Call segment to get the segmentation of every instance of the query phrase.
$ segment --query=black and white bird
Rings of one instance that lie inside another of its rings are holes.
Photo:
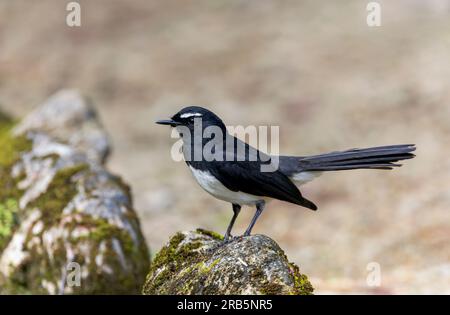
[[[317,205],[303,197],[297,186],[310,181],[325,171],[334,171],[358,169],[377,169],[388,170],[402,165],[394,163],[401,160],[410,159],[416,156],[410,152],[415,151],[415,145],[411,144],[392,145],[359,149],[354,149],[310,156],[270,156],[250,146],[246,143],[229,134],[223,121],[212,112],[204,108],[196,106],[191,106],[182,109],[170,119],[157,121],[156,123],[175,127],[182,137],[183,141],[182,151],[186,162],[195,178],[201,187],[210,194],[218,199],[230,202],[234,213],[224,236],[224,241],[228,241],[231,236],[231,231],[237,217],[243,205],[256,206],[256,212],[243,236],[249,236],[258,218],[269,200],[276,199],[299,205],[312,210],[317,210]],[[193,158],[193,152],[202,152],[205,147],[211,139],[203,136],[203,132],[212,127],[221,131],[223,141],[212,149],[215,159],[207,158],[201,154]],[[278,163],[278,169],[268,172],[262,171],[262,166],[268,163],[276,157]],[[200,133],[195,131],[196,125],[201,127]],[[244,153],[237,148],[245,148]]]

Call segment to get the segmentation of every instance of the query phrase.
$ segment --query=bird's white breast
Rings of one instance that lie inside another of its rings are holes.
[[[191,166],[190,167],[193,175],[201,187],[206,191],[215,197],[222,200],[241,205],[253,205],[262,200],[266,200],[266,198],[259,196],[257,196],[238,191],[239,192],[232,191],[227,188],[216,178],[208,171],[204,171],[196,169]]]

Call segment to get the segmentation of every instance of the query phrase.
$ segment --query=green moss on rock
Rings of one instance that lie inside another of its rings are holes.
[[[78,176],[84,177],[89,176],[89,164],[80,164],[58,171],[45,192],[28,206],[29,209],[40,209],[41,217],[35,224],[42,223],[44,227],[39,234],[29,232],[25,244],[34,244],[32,248],[27,248],[33,258],[33,262],[27,262],[24,268],[18,269],[16,273],[11,276],[9,288],[17,288],[25,284],[27,289],[35,293],[49,293],[40,286],[45,282],[50,283],[56,288],[60,287],[59,279],[63,278],[62,271],[68,263],[66,251],[71,248],[71,252],[75,255],[72,260],[87,270],[90,279],[80,286],[72,288],[72,293],[81,294],[100,294],[104,293],[117,294],[139,293],[149,265],[149,254],[143,238],[139,233],[139,244],[135,243],[128,231],[109,222],[105,219],[81,212],[65,215],[62,211],[78,192]],[[43,244],[43,232],[57,225],[69,235],[68,239],[59,238],[54,240],[51,249],[52,254],[46,251],[42,252]],[[72,232],[79,227],[89,232],[75,237]],[[89,248],[88,255],[80,251],[81,248]],[[97,265],[98,256],[102,257],[102,266]],[[99,271],[105,265],[111,272]],[[32,238],[39,241],[31,242]]]
[[[78,288],[74,288],[74,293],[83,294],[99,294],[108,292],[110,294],[134,294],[139,292],[142,284],[142,280],[145,275],[145,271],[148,266],[148,253],[145,245],[141,246],[136,246],[131,237],[126,231],[110,223],[106,220],[102,218],[94,218],[89,215],[83,215],[80,223],[76,224],[77,227],[82,226],[89,229],[89,235],[71,239],[73,246],[80,246],[85,241],[89,243],[92,248],[88,264],[85,260],[85,257],[81,256],[76,257],[75,261],[88,268],[90,276],[89,283],[85,284]],[[99,256],[103,257],[103,265],[108,267],[114,272],[111,274],[102,272],[98,272],[98,267],[96,260]],[[120,258],[121,255],[126,259],[124,266]],[[114,241],[118,242],[119,249],[113,245]],[[99,250],[103,247],[103,251]],[[121,254],[116,251],[121,251]]]
[[[42,213],[43,222],[47,225],[54,224],[60,218],[62,211],[75,196],[77,193],[77,185],[73,178],[76,175],[89,169],[89,165],[85,164],[80,164],[59,170],[55,175],[52,181],[46,190],[46,192],[40,196],[30,204],[28,208],[38,208]]]
[[[20,136],[14,137],[11,131],[14,126],[13,120],[7,118],[4,116],[0,118],[0,167],[9,167],[20,158],[20,153],[30,150],[32,145],[30,141],[24,136]]]
[[[20,155],[24,152],[31,150],[33,143],[24,136],[13,137],[12,132],[14,125],[13,121],[0,114],[0,188],[0,203],[4,203],[8,199],[15,199],[16,201],[21,197],[22,193],[17,187],[18,179],[12,178],[11,171],[14,164],[20,159]]]
[[[294,263],[290,263],[289,265],[292,271],[292,275],[294,279],[294,289],[292,293],[292,294],[297,295],[312,295],[314,291],[314,289],[307,276],[305,275],[300,273],[299,267],[295,264]]]
[[[18,204],[15,199],[7,199],[6,201],[0,204],[0,253],[9,240],[12,233],[17,224],[17,220]]]
[[[223,240],[223,236],[222,235],[218,233],[213,231],[209,231],[201,228],[197,228],[196,231],[196,232],[201,234],[204,235],[212,237],[214,239],[219,240]]]
[[[64,215],[63,210],[77,193],[78,176],[88,176],[89,168],[86,163],[63,169],[57,172],[45,193],[28,205],[27,209],[39,209],[41,216],[30,228],[24,244],[30,255],[30,259],[24,261],[23,265],[15,271],[3,285],[5,292],[9,293],[30,291],[36,294],[46,294],[48,289],[43,287],[42,283],[48,283],[59,292],[60,282],[63,277],[62,273],[69,262],[67,258],[67,249],[71,251],[74,255],[71,261],[77,263],[88,272],[89,277],[88,281],[82,280],[81,286],[72,288],[72,293],[81,294],[127,294],[140,292],[144,278],[149,266],[149,254],[143,238],[137,231],[139,238],[139,244],[135,243],[128,231],[115,225],[100,217],[95,217],[87,213],[79,212]],[[69,238],[56,238],[52,241],[51,248],[45,247],[43,233],[53,227],[63,229]],[[31,231],[36,224],[43,224],[43,228],[37,234]],[[72,232],[80,228],[89,232],[78,236]],[[100,271],[103,266],[107,267],[111,272]],[[96,263],[100,256],[102,261],[101,267]],[[88,249],[88,256],[83,252],[82,248]]]
[[[183,280],[178,281],[174,286],[183,287],[185,291],[190,283],[188,275],[201,270],[206,271],[205,267],[201,262],[203,254],[197,250],[203,245],[200,241],[187,242],[183,244],[186,236],[180,232],[174,235],[170,240],[168,244],[163,247],[156,255],[151,264],[149,275],[152,279],[147,278],[145,286],[143,290],[146,294],[169,293],[171,289],[163,289],[159,291],[167,282],[179,273],[184,271],[186,277],[182,277]]]
[[[153,261],[144,286],[142,290],[143,294],[279,294],[312,294],[313,290],[306,276],[300,273],[297,266],[288,262],[283,252],[274,241],[264,236],[258,235],[235,240],[224,245],[216,233],[199,229],[192,232],[180,232],[174,235],[169,241],[157,254]]]
[[[20,155],[24,152],[31,150],[32,142],[24,136],[14,137],[12,134],[12,129],[14,126],[14,121],[0,112],[0,254],[9,241],[13,232],[18,225],[19,221],[18,217],[19,213],[18,202],[24,192],[17,188],[17,184],[20,178],[14,178],[11,174],[13,165],[20,159]]]

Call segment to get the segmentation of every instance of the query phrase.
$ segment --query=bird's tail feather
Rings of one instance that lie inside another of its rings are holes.
[[[394,163],[402,160],[414,158],[415,155],[411,153],[416,149],[414,144],[403,144],[401,145],[395,145],[375,147],[363,149],[355,149],[305,157],[300,158],[300,167],[301,171],[332,171],[356,169],[390,169],[401,166],[401,164]]]

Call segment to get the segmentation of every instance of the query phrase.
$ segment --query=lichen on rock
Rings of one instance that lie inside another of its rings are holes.
[[[190,232],[177,232],[170,240],[156,255],[153,261],[143,289],[143,294],[262,294],[273,295],[286,294],[305,295],[313,293],[313,288],[305,275],[301,274],[298,267],[294,264],[289,262],[282,249],[271,239],[263,235],[257,235],[235,239],[229,243],[221,245],[222,237],[213,232],[198,229]]]
[[[18,180],[11,175],[12,167],[20,158],[21,153],[31,149],[31,142],[23,136],[16,137],[12,136],[12,129],[14,125],[13,120],[3,113],[0,113],[0,253],[11,237],[14,230],[18,224],[18,204],[21,191],[17,187]]]
[[[149,255],[132,202],[130,189],[120,178],[109,173],[103,165],[109,152],[109,143],[106,134],[99,123],[94,109],[75,91],[63,91],[56,94],[17,125],[0,114],[0,293],[87,294],[139,293],[149,266]],[[80,282],[75,285],[68,283],[67,278],[74,263],[79,267]]]

